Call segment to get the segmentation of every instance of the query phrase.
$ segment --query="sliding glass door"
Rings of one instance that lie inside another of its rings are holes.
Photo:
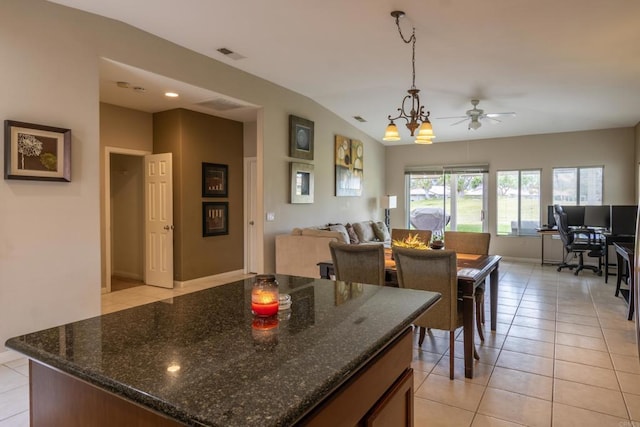
[[[407,223],[409,228],[418,229],[430,229],[437,233],[441,233],[445,230],[469,231],[482,232],[487,230],[487,185],[488,166],[466,166],[464,167],[444,167],[439,170],[429,169],[406,171],[406,198],[409,202]]]

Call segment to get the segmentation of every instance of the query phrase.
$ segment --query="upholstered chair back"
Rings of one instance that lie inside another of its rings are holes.
[[[393,247],[393,253],[397,268],[398,281],[401,288],[406,288],[431,291],[441,293],[441,300],[439,301],[413,323],[417,326],[452,331],[462,325],[462,316],[461,305],[458,301],[457,266],[456,252],[449,250],[427,250],[398,247]]]
[[[383,243],[375,243],[354,245],[335,242],[330,242],[329,244],[336,277],[336,280],[351,282],[357,282],[384,286],[385,282],[385,271],[384,248]]]
[[[451,231],[444,231],[444,242],[446,250],[452,250],[458,253],[474,254],[479,255],[488,255],[491,235],[490,233],[469,232]]]

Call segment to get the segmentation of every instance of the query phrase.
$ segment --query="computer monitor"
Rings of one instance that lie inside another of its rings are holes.
[[[554,214],[555,210],[553,205],[549,205],[547,208],[547,225],[549,229],[550,229],[556,226],[556,224]]]
[[[585,225],[585,206],[569,206],[563,205],[562,207],[563,211],[567,214],[567,225],[570,227],[581,227]]]
[[[610,227],[610,205],[602,205],[598,206],[594,205],[585,206],[584,225],[588,227],[595,227],[609,229]]]
[[[611,205],[611,234],[616,235],[628,235],[635,236],[636,230],[636,225],[637,205]]]

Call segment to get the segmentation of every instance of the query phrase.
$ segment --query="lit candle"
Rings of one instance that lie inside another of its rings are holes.
[[[277,314],[279,306],[279,299],[278,284],[273,275],[262,275],[257,277],[251,293],[251,308],[254,314],[258,316],[272,316]]]

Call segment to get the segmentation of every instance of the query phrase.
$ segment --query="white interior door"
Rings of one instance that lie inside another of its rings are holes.
[[[146,284],[168,288],[173,288],[173,230],[172,157],[172,153],[145,155],[144,167],[145,171],[145,278]]]
[[[245,187],[246,225],[245,232],[246,240],[245,244],[246,252],[246,257],[245,264],[247,273],[258,273],[257,258],[257,247],[258,241],[256,221],[257,221],[257,162],[256,158],[247,158],[245,161]]]

